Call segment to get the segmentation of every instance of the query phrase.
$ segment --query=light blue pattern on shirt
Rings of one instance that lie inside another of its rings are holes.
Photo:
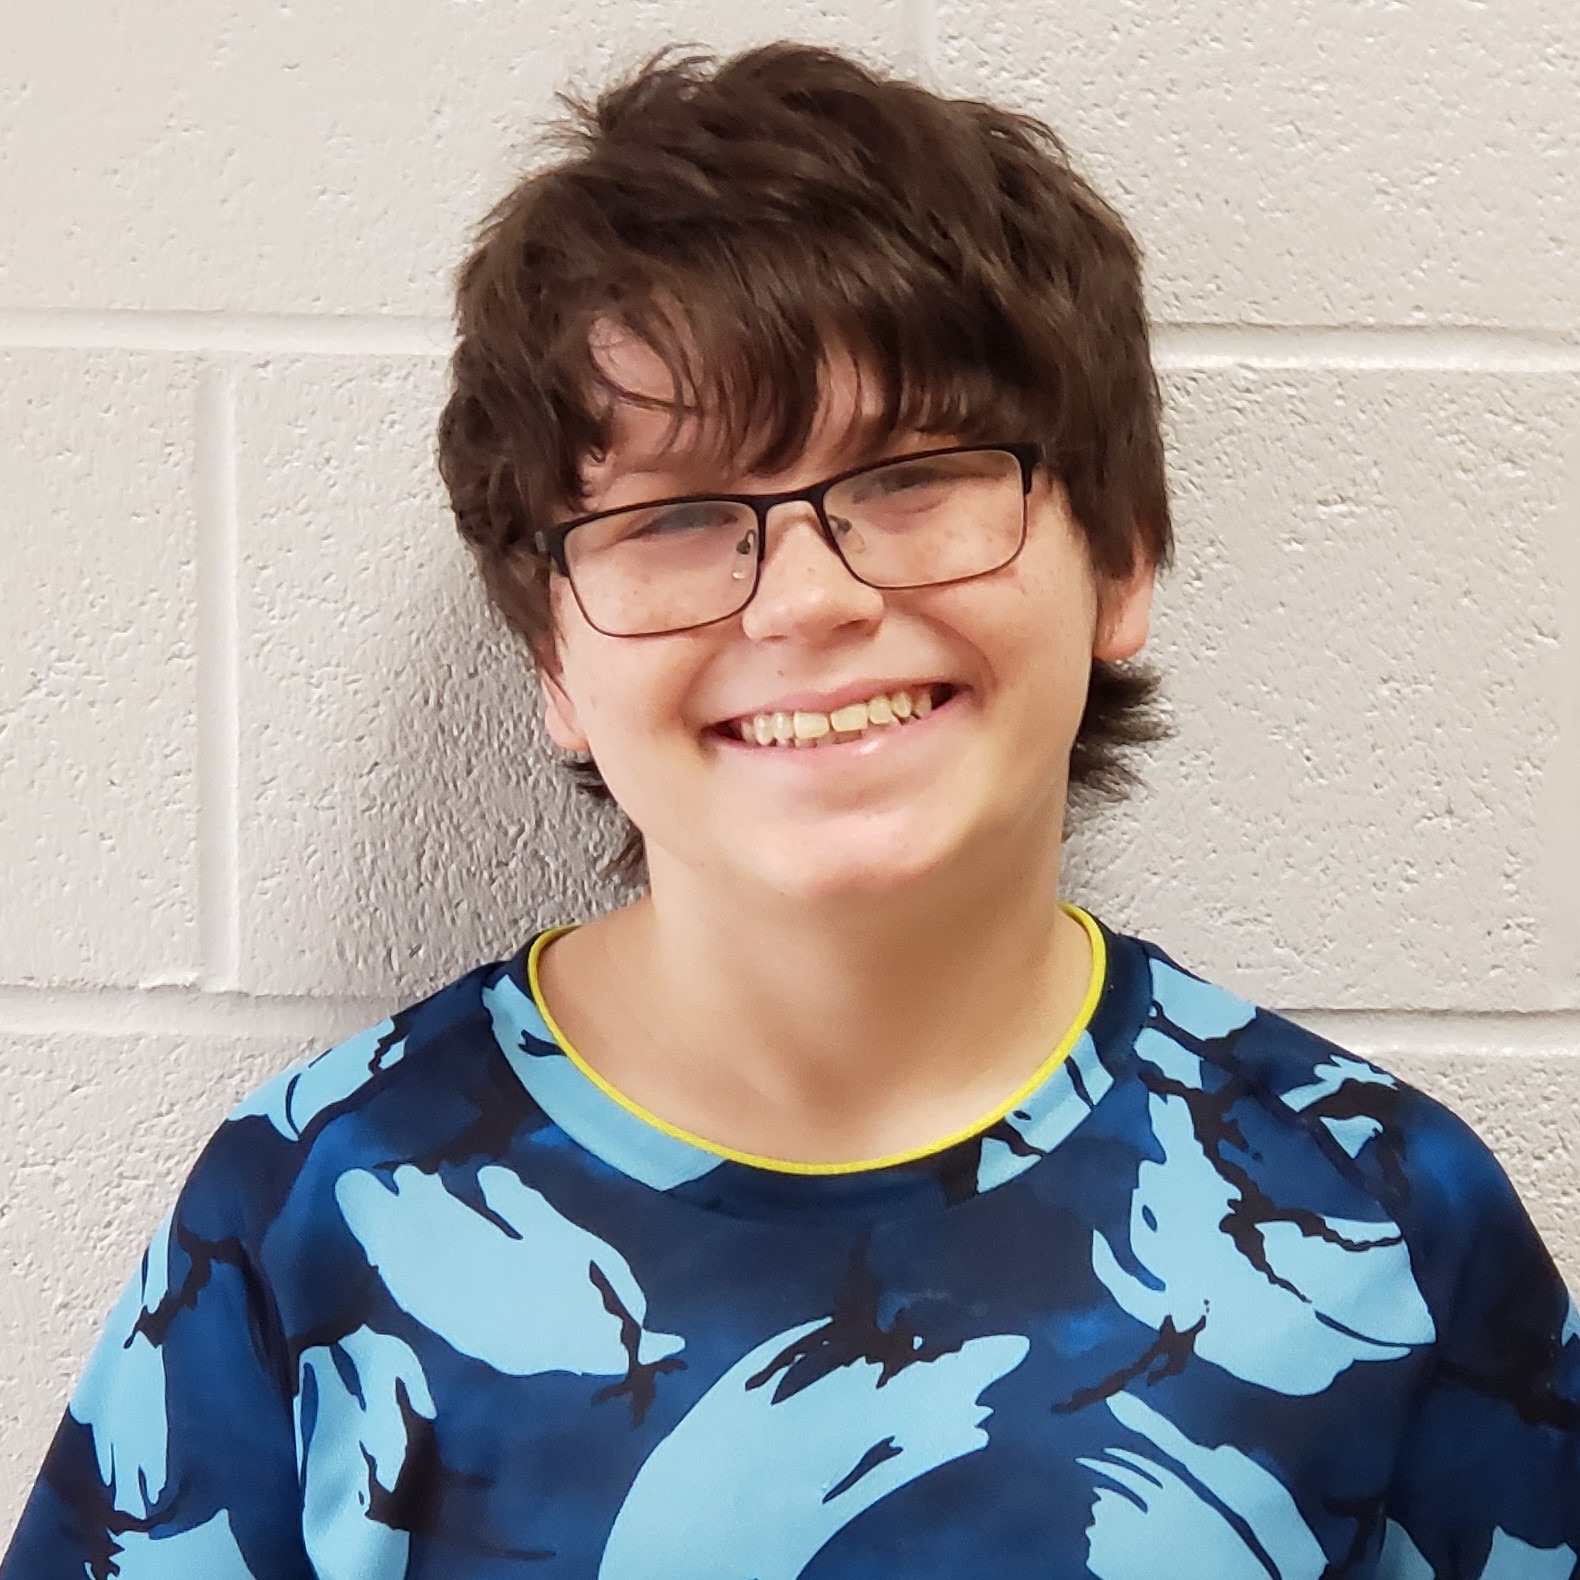
[[[697,1403],[645,1461],[616,1518],[599,1569],[599,1580],[652,1580],[656,1576],[703,1580],[794,1580],[832,1536],[879,1499],[934,1468],[988,1445],[982,1424],[992,1411],[977,1401],[985,1388],[1020,1365],[1030,1346],[1019,1334],[970,1339],[959,1350],[905,1366],[891,1376],[879,1362],[857,1359],[777,1399],[774,1377],[752,1381],[778,1357],[824,1324],[813,1322],[773,1335],[740,1359]]]
[[[408,1425],[399,1405],[402,1398],[416,1415],[432,1421],[436,1411],[417,1355],[399,1339],[362,1327],[332,1345],[306,1350],[301,1359],[301,1390],[295,1402],[295,1420],[303,1480],[303,1534],[318,1580],[357,1580],[406,1574],[409,1534],[370,1517],[376,1488],[392,1494],[409,1453]]]
[[[639,1325],[646,1313],[646,1298],[623,1255],[570,1221],[510,1170],[493,1164],[478,1171],[478,1184],[493,1220],[456,1198],[437,1177],[405,1164],[386,1179],[368,1171],[351,1171],[338,1179],[334,1192],[343,1215],[398,1305],[457,1350],[512,1376],[555,1371],[619,1376],[630,1366],[621,1315],[611,1309],[592,1273],[595,1268],[631,1319]],[[647,1365],[678,1353],[685,1341],[678,1336],[641,1330],[636,1360]]]
[[[1061,1065],[1020,1107],[1006,1115],[1002,1123],[1022,1137],[1028,1150],[1022,1151],[990,1134],[983,1141],[977,1179],[979,1193],[996,1188],[1032,1166],[1061,1142],[1112,1087],[1113,1078],[1101,1061],[1089,1033],[1083,1032]]]
[[[1196,1444],[1163,1416],[1134,1395],[1122,1392],[1106,1402],[1118,1422],[1150,1443],[1158,1453],[1145,1455],[1118,1445],[1080,1463],[1100,1478],[1089,1533],[1089,1568],[1097,1580],[1153,1580],[1157,1572],[1155,1556],[1160,1549],[1171,1553],[1171,1580],[1318,1580],[1327,1568],[1326,1556],[1284,1485],[1246,1454],[1228,1445],[1210,1448]]]
[[[372,1028],[348,1038],[308,1062],[290,1068],[257,1090],[232,1111],[232,1120],[254,1115],[266,1117],[286,1140],[297,1140],[318,1115],[355,1094],[372,1076],[398,1063],[405,1053],[405,1040],[387,1042],[394,1030],[394,1022],[387,1019]]]
[[[1194,1353],[1247,1381],[1298,1397],[1318,1393],[1356,1361],[1396,1359],[1435,1337],[1430,1314],[1415,1282],[1407,1248],[1393,1222],[1323,1218],[1321,1235],[1281,1218],[1250,1225],[1266,1266],[1258,1266],[1224,1229],[1239,1192],[1212,1163],[1197,1138],[1188,1105],[1178,1096],[1148,1098],[1152,1132],[1165,1153],[1163,1163],[1142,1162],[1131,1202],[1128,1255],[1121,1255],[1100,1232],[1093,1237],[1093,1269],[1124,1311],[1156,1330],[1168,1319],[1179,1332],[1197,1328]]]
[[[161,1537],[141,1532],[127,1532],[119,1537],[120,1550],[114,1559],[116,1580],[170,1580],[177,1576],[200,1580],[255,1580],[236,1543],[227,1511],[222,1509],[207,1521],[185,1531]]]
[[[166,1491],[168,1443],[165,1364],[162,1350],[137,1328],[141,1320],[156,1311],[168,1293],[169,1253],[172,1213],[167,1213],[155,1231],[138,1274],[127,1284],[107,1320],[105,1336],[93,1353],[69,1407],[70,1415],[91,1429],[101,1480],[109,1487],[114,1508],[139,1518],[152,1516]]]
[[[550,1119],[573,1140],[595,1145],[600,1153],[623,1172],[658,1190],[668,1190],[712,1172],[724,1159],[658,1129],[601,1092],[562,1052],[532,998],[507,977],[481,992],[499,1048],[522,1083]]]

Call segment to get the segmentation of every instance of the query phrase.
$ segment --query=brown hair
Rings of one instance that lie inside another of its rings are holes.
[[[528,538],[581,504],[583,463],[607,451],[611,401],[622,398],[595,358],[594,332],[612,322],[653,348],[674,380],[673,418],[698,410],[744,470],[770,470],[794,456],[810,434],[830,357],[843,352],[880,382],[883,432],[948,433],[966,441],[1034,440],[1065,490],[1099,576],[1129,572],[1139,551],[1160,567],[1170,560],[1172,537],[1138,248],[1122,220],[1075,170],[1059,138],[1039,120],[984,103],[946,98],[823,49],[780,42],[726,58],[665,52],[591,101],[561,96],[568,115],[550,134],[560,158],[526,177],[489,213],[457,278],[457,342],[438,437],[438,466],[491,598],[541,666],[555,663],[547,563]],[[1096,662],[1070,765],[1071,798],[1120,796],[1135,780],[1123,750],[1162,737],[1158,679],[1148,668]],[[641,834],[632,827],[608,870],[638,882],[645,866]],[[572,764],[577,783],[597,799],[611,799],[594,763]]]

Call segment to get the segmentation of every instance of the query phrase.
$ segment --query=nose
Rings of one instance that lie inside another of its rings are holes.
[[[824,537],[815,510],[807,502],[791,502],[768,512],[765,556],[756,592],[741,615],[744,633],[754,639],[791,636],[823,636],[844,626],[876,624],[884,613],[883,592],[856,579]]]

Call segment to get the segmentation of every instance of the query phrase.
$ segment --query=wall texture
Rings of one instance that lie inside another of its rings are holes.
[[[447,342],[447,276],[473,223],[523,161],[554,89],[677,38],[729,48],[768,36],[748,8],[712,0],[382,0],[313,7],[100,1],[19,11],[0,62],[0,853],[0,1533],[8,1528],[99,1322],[209,1129],[265,1075],[516,942],[531,928],[612,901],[591,875],[608,834],[546,766],[522,659],[481,613],[430,462]],[[1445,1094],[1500,1151],[1573,1284],[1580,1285],[1580,20],[1574,0],[1172,0],[779,0],[770,26],[1043,112],[1130,215],[1149,250],[1182,546],[1156,633],[1180,723],[1136,802],[1085,827],[1071,849],[1071,892],[1184,960]]]

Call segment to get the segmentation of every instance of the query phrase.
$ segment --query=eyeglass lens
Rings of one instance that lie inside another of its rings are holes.
[[[997,569],[1015,556],[1023,534],[1025,502],[1020,461],[1007,450],[970,450],[882,463],[843,480],[827,490],[824,511],[845,564],[863,583],[884,588],[916,587],[961,580]],[[609,635],[660,634],[722,619],[746,606],[756,576],[758,519],[752,507],[728,500],[690,500],[674,504],[637,507],[582,524],[567,538],[566,549],[573,589],[590,623]]]

